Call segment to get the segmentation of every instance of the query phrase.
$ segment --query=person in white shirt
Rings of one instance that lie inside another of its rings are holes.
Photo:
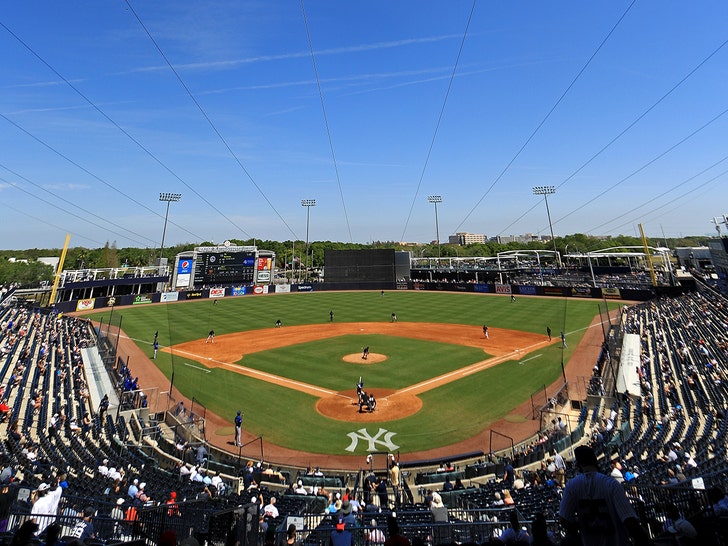
[[[277,518],[279,515],[279,511],[275,505],[276,501],[276,497],[271,497],[269,504],[266,505],[263,510],[264,514],[272,518]]]
[[[41,483],[36,492],[37,498],[31,510],[31,514],[38,525],[37,535],[42,533],[55,519],[63,490],[57,483],[52,487],[46,483]]]
[[[98,472],[102,475],[107,477],[109,473],[109,469],[107,465],[108,463],[108,459],[103,459],[102,463],[98,468]]]
[[[377,527],[377,523],[376,519],[372,519],[370,523],[371,529],[365,532],[365,539],[367,542],[367,544],[375,545],[379,545],[384,544],[385,540],[385,536],[382,530]]]
[[[219,492],[223,487],[224,489],[224,483],[218,471],[211,479],[211,485],[214,486]]]
[[[620,483],[624,483],[624,477],[621,469],[621,465],[618,460],[615,459],[612,463],[612,469],[610,473],[610,476]]]

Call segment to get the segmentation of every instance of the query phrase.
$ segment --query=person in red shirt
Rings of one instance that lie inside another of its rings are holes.
[[[175,491],[171,491],[169,497],[169,499],[167,499],[166,504],[168,507],[168,516],[170,517],[181,516],[179,509],[178,504],[176,499],[177,495]]]

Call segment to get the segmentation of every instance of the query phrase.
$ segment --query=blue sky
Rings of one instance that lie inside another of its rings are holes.
[[[300,199],[317,199],[310,218],[310,240],[429,242],[435,238],[434,209],[426,196],[442,195],[438,211],[441,241],[457,231],[494,235],[549,232],[544,200],[532,194],[534,185],[557,186],[549,202],[555,233],[633,234],[641,221],[649,235],[715,234],[712,217],[728,213],[728,92],[728,3],[723,1],[479,2],[465,1],[306,1],[285,0],[247,1],[70,1],[10,2],[0,16],[0,216],[3,225],[2,248],[59,247],[69,231],[72,246],[160,246],[165,210],[159,192],[180,192],[183,199],[171,205],[166,244],[248,238],[286,240],[306,237],[306,211]],[[307,21],[316,69],[309,48]]]

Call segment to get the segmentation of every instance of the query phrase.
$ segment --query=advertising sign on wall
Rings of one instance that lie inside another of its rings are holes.
[[[545,287],[544,288],[544,295],[551,295],[560,296],[564,295],[564,291],[562,287],[553,287],[547,286]]]
[[[268,270],[259,270],[257,273],[257,282],[260,283],[268,283],[270,280],[270,271]]]
[[[573,287],[572,290],[572,296],[576,297],[589,298],[591,297],[591,288],[589,287]]]
[[[509,285],[497,284],[495,285],[496,291],[495,289],[496,293],[501,294],[511,294],[511,286]]]
[[[225,289],[223,288],[212,288],[209,293],[209,297],[212,298],[220,298],[225,296]]]
[[[519,294],[526,295],[535,295],[537,294],[536,287],[531,285],[519,285],[518,288]]]
[[[235,286],[237,287],[232,287],[232,296],[241,296],[246,294],[247,293],[246,288],[245,286]]]
[[[603,297],[610,299],[621,299],[621,294],[619,288],[606,287],[601,289]]]
[[[134,299],[131,305],[148,304],[152,303],[152,299],[150,296],[144,295],[137,295]]]
[[[178,301],[179,297],[179,293],[177,292],[163,292],[160,298],[160,302],[171,302]]]
[[[190,284],[193,263],[191,258],[180,258],[178,263],[177,270],[176,287],[180,287],[189,286]]]
[[[76,306],[77,311],[89,310],[94,308],[95,304],[95,298],[91,298],[87,299],[78,300]]]
[[[291,285],[289,284],[278,284],[280,285],[276,285],[276,290],[275,288],[276,293],[289,293],[291,290]]]

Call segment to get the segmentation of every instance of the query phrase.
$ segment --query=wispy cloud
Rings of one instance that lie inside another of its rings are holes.
[[[67,85],[65,81],[59,80],[52,81],[34,82],[29,83],[19,84],[13,84],[4,87],[8,89],[15,88],[28,88],[49,87],[63,85]],[[84,79],[72,79],[67,82],[74,83],[80,83],[86,80]]]
[[[32,108],[20,110],[9,112],[3,112],[3,115],[9,116],[13,115],[17,115],[33,113],[42,113],[58,111],[63,111],[83,109],[88,109],[91,107],[86,104],[82,105],[68,106],[60,107]]]
[[[41,108],[31,108],[9,112],[2,112],[2,115],[8,116],[35,113],[41,113],[61,111],[80,110],[89,109],[93,108],[89,105],[84,103],[76,105]],[[97,103],[97,106],[117,105],[124,104],[131,104],[135,101],[110,101],[112,102]]]
[[[86,190],[91,189],[91,186],[82,184],[66,183],[57,183],[55,184],[44,184],[42,187],[47,190],[62,191],[71,191]]]
[[[378,81],[395,78],[417,76],[425,74],[448,74],[449,67],[437,67],[435,68],[391,72],[360,74],[319,79],[322,84],[367,82],[372,81]],[[197,92],[196,95],[204,95],[219,94],[236,91],[243,91],[273,89],[301,86],[308,86],[316,84],[316,80],[312,78],[310,79],[241,86],[229,87]],[[435,79],[439,79],[445,76],[439,76]]]
[[[395,83],[385,86],[381,86],[374,88],[370,88],[351,92],[350,94],[353,95],[378,91],[393,89],[432,82],[450,78],[451,75],[448,67],[448,72],[422,79],[415,79],[407,81]],[[456,72],[456,78],[509,69],[541,64],[553,61],[553,59],[548,61],[537,61],[525,63],[518,63],[505,66],[491,67],[475,70]]]
[[[300,51],[273,55],[263,55],[238,59],[189,63],[175,65],[175,69],[182,70],[201,70],[233,68],[240,65],[308,57],[312,54],[308,51]],[[403,47],[417,44],[432,43],[460,37],[454,34],[422,38],[416,38],[357,45],[319,50],[313,53],[317,56],[345,54]],[[130,71],[131,73],[138,72],[146,72],[168,70],[168,65],[160,65],[156,66],[142,67]]]

